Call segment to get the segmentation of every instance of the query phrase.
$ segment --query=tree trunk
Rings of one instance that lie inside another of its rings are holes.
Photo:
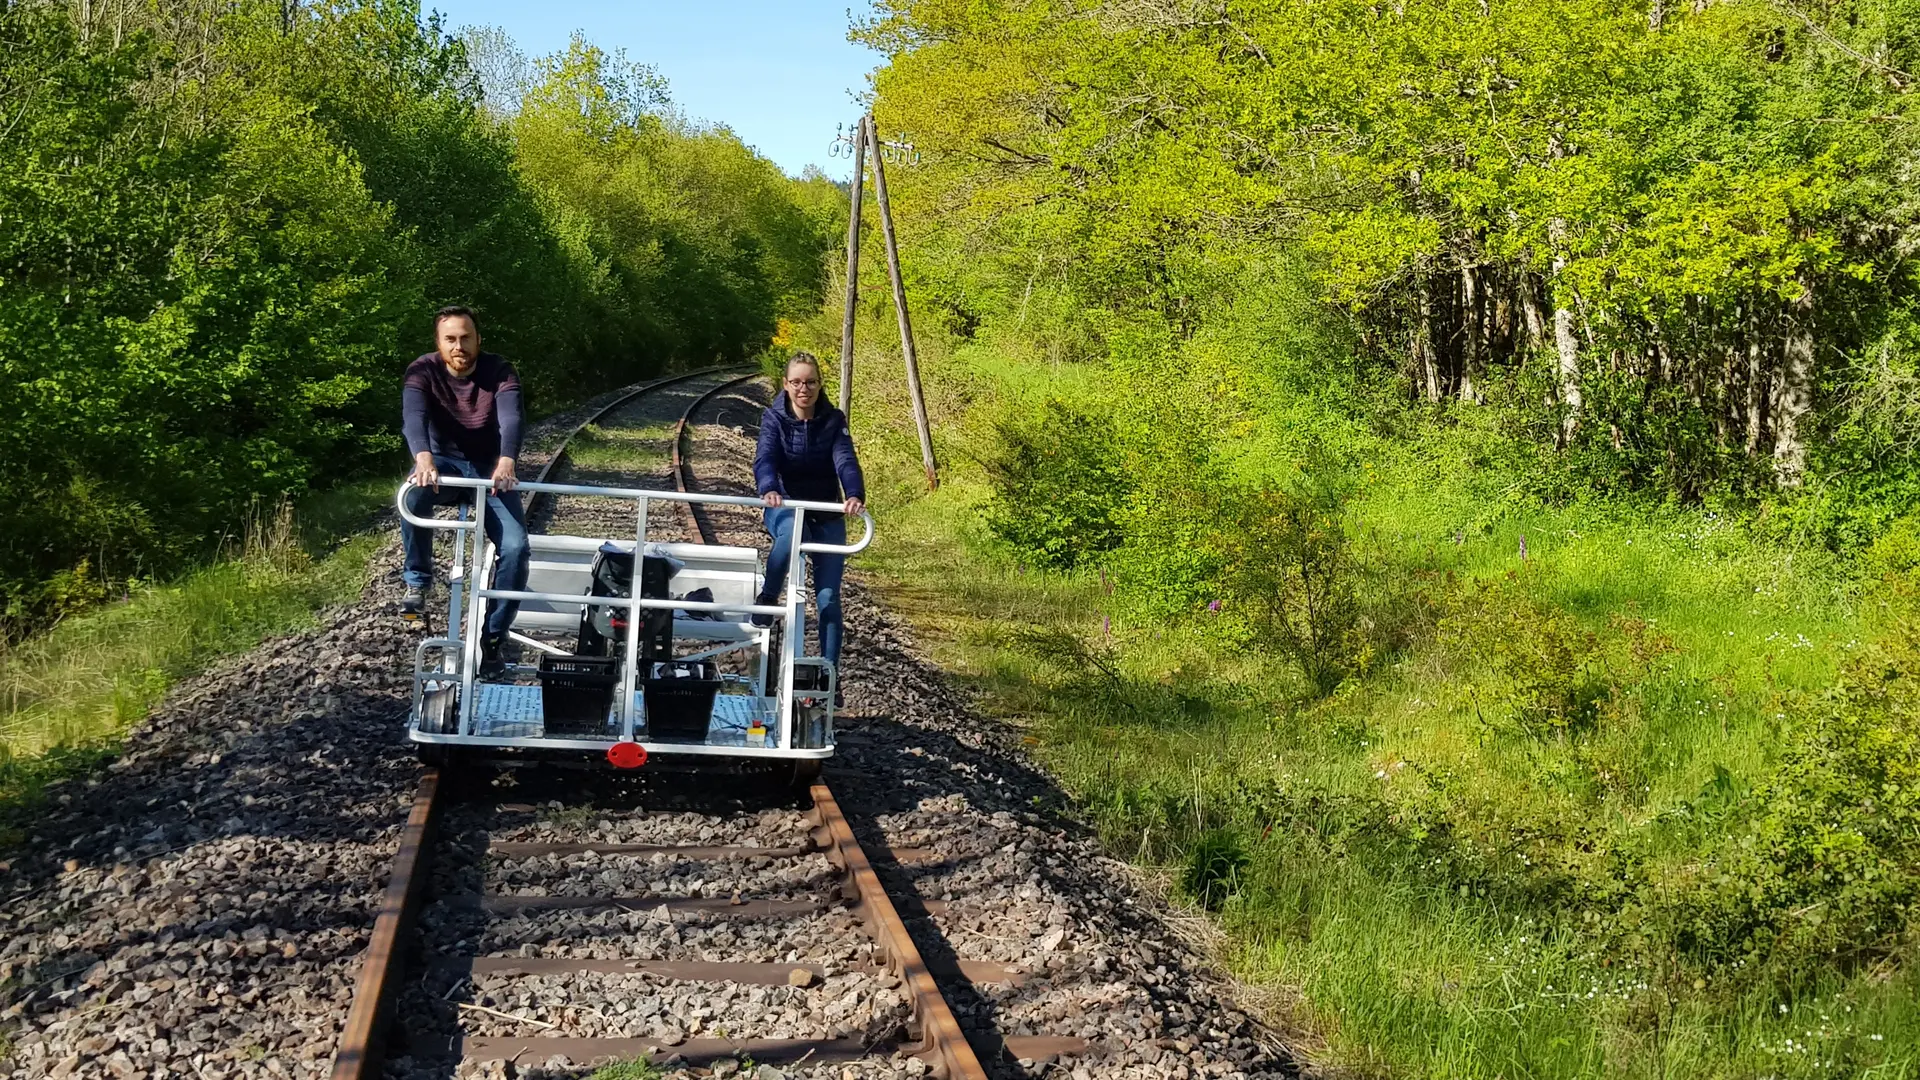
[[[1486,334],[1483,292],[1474,267],[1463,267],[1460,272],[1461,298],[1462,350],[1458,395],[1461,401],[1479,403],[1478,380],[1484,365]]]
[[[1784,487],[1798,487],[1804,477],[1806,456],[1801,422],[1812,406],[1814,378],[1813,297],[1811,289],[1802,281],[1800,295],[1790,304],[1775,409],[1775,432],[1774,466],[1777,482]]]
[[[1553,327],[1556,355],[1556,380],[1562,408],[1560,441],[1563,446],[1569,443],[1577,430],[1583,405],[1580,377],[1579,342],[1574,330],[1571,306],[1562,297],[1561,275],[1566,263],[1564,256],[1557,256],[1553,261],[1554,304]]]
[[[1749,457],[1757,455],[1766,437],[1765,431],[1767,424],[1766,405],[1769,394],[1768,374],[1764,360],[1759,331],[1753,314],[1750,310],[1744,319],[1743,347],[1746,370],[1745,386],[1746,404],[1745,448]]]
[[[1539,306],[1539,286],[1536,278],[1532,273],[1522,274],[1517,284],[1518,296],[1524,320],[1526,338],[1516,351],[1530,351],[1539,347],[1545,337],[1545,321]]]
[[[1735,339],[1722,348],[1720,371],[1720,384],[1716,412],[1717,445],[1723,451],[1730,447],[1733,443],[1739,420],[1735,404],[1743,390],[1737,333]]]
[[[1428,279],[1421,277],[1418,289],[1418,300],[1419,310],[1414,343],[1418,354],[1423,375],[1426,400],[1431,403],[1438,403],[1441,393],[1436,352],[1432,326],[1433,320],[1431,291]]]

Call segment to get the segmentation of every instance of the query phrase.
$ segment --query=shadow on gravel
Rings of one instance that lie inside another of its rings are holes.
[[[225,662],[181,687],[128,741],[123,755],[100,771],[56,785],[0,871],[0,1015],[43,1069],[79,1051],[81,1038],[135,1015],[182,1053],[255,1046],[295,1061],[331,1052],[335,1010],[344,1014],[344,1001],[418,768],[403,738],[405,678],[395,658],[410,655],[410,636],[373,599],[328,613],[320,629],[273,641],[252,656]]]
[[[829,775],[857,839],[867,851],[922,956],[981,1059],[994,1076],[1017,1077],[1028,1075],[1001,1050],[1001,1005],[960,974],[961,957],[922,904],[941,897],[922,893],[919,882],[955,868],[981,853],[904,866],[893,857],[881,817],[915,811],[925,800],[943,800],[958,794],[982,810],[1032,811],[1038,806],[1030,800],[1065,799],[1042,773],[997,758],[982,768],[980,749],[946,734],[903,723],[884,715],[845,725],[839,732],[842,760],[858,757],[859,765],[829,765]],[[981,799],[982,778],[1007,795],[1006,799]],[[1072,892],[1074,882],[1054,881],[1054,887]],[[1061,824],[1062,832],[1077,831],[1069,822]]]
[[[327,721],[312,724],[301,717],[247,725],[255,729],[213,748],[170,747],[145,753],[137,748],[103,768],[48,785],[42,815],[22,827],[22,845],[0,853],[9,863],[0,880],[0,898],[41,890],[83,869],[104,869],[178,851],[193,844],[239,836],[318,842],[377,842],[396,820],[345,800],[305,798],[314,794],[364,791],[372,778],[397,791],[412,787],[419,770],[404,735],[406,704],[385,692],[346,690],[326,696]],[[277,711],[264,702],[261,713]]]

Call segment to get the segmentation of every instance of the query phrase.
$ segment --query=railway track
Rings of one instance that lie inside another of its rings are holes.
[[[798,795],[750,777],[623,775],[503,774],[484,783],[429,767],[414,798],[333,1067],[332,1077],[577,1075],[593,1063],[642,1061],[707,1069],[714,1077],[756,1068],[762,1080],[783,1069],[832,1077],[922,1075],[964,1080],[988,1076],[829,785],[818,779]],[[641,386],[573,429],[538,478],[597,484],[609,472],[630,485],[661,456],[648,435],[667,428],[663,469],[682,492],[693,485],[686,443],[694,414],[715,396],[753,375],[698,372]],[[529,508],[545,531],[605,534],[604,509],[578,498],[580,506]],[[603,432],[638,432],[640,437],[575,453],[573,442],[595,425]],[[715,543],[714,525],[684,503],[687,538]],[[998,1041],[994,1049],[1025,1057],[1016,1039]],[[669,477],[648,474],[640,482],[653,487]]]
[[[749,1037],[806,1043],[796,1064],[774,1065],[771,1043],[754,1067],[841,1080],[924,1072],[907,991],[816,826],[811,799],[752,793],[735,777],[700,784],[643,770],[623,787],[544,771],[469,786],[464,798],[417,789],[422,775],[396,722],[408,712],[416,629],[396,620],[398,545],[390,532],[362,594],[318,613],[316,624],[222,661],[184,682],[132,732],[110,769],[48,786],[45,803],[0,864],[0,1079],[174,1075],[202,1080],[359,1075],[585,1077],[586,1067],[548,1066],[560,1039],[630,1038],[661,1063]],[[924,650],[915,629],[854,574],[847,579],[846,712],[829,775],[838,807],[987,1072],[1011,1080],[1293,1080],[1300,1063],[1258,1014],[1272,1007],[1222,981],[1185,918],[1073,820],[1068,796],[1027,754],[1020,729],[985,714]],[[688,405],[724,380],[707,371],[645,393],[576,436],[584,410],[539,424],[526,464],[573,435],[558,471],[589,482],[597,470],[670,488],[674,471],[698,470],[701,490],[746,494],[757,391],[716,392],[687,433],[696,453],[672,465],[673,435]],[[731,546],[763,541],[753,511],[718,508],[709,527]],[[863,1043],[868,1057],[823,1066],[819,1042]],[[673,1077],[751,1071],[730,1055]],[[727,982],[683,963],[756,965]],[[431,867],[392,877],[397,845]],[[577,844],[530,858],[513,844]],[[357,1047],[338,1062],[345,1030]],[[369,1054],[392,1049],[384,1070]]]

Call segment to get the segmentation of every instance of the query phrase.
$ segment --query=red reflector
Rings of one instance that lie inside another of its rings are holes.
[[[607,758],[614,767],[621,769],[632,769],[641,767],[646,763],[648,755],[645,748],[634,742],[619,742],[608,749]]]
[[[609,618],[611,627],[616,630],[623,630],[628,627],[629,621],[624,617],[614,616]]]

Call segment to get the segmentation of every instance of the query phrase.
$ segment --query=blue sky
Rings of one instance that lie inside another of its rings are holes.
[[[562,51],[576,28],[603,49],[625,49],[630,60],[653,65],[668,79],[673,101],[691,117],[727,124],[747,142],[791,174],[812,163],[839,180],[851,173],[846,159],[827,156],[837,124],[851,124],[861,112],[856,96],[867,92],[867,74],[881,62],[878,54],[846,40],[850,8],[865,13],[863,0],[483,0],[422,0],[422,9],[442,11],[451,31],[470,24],[502,27],[530,57]]]

